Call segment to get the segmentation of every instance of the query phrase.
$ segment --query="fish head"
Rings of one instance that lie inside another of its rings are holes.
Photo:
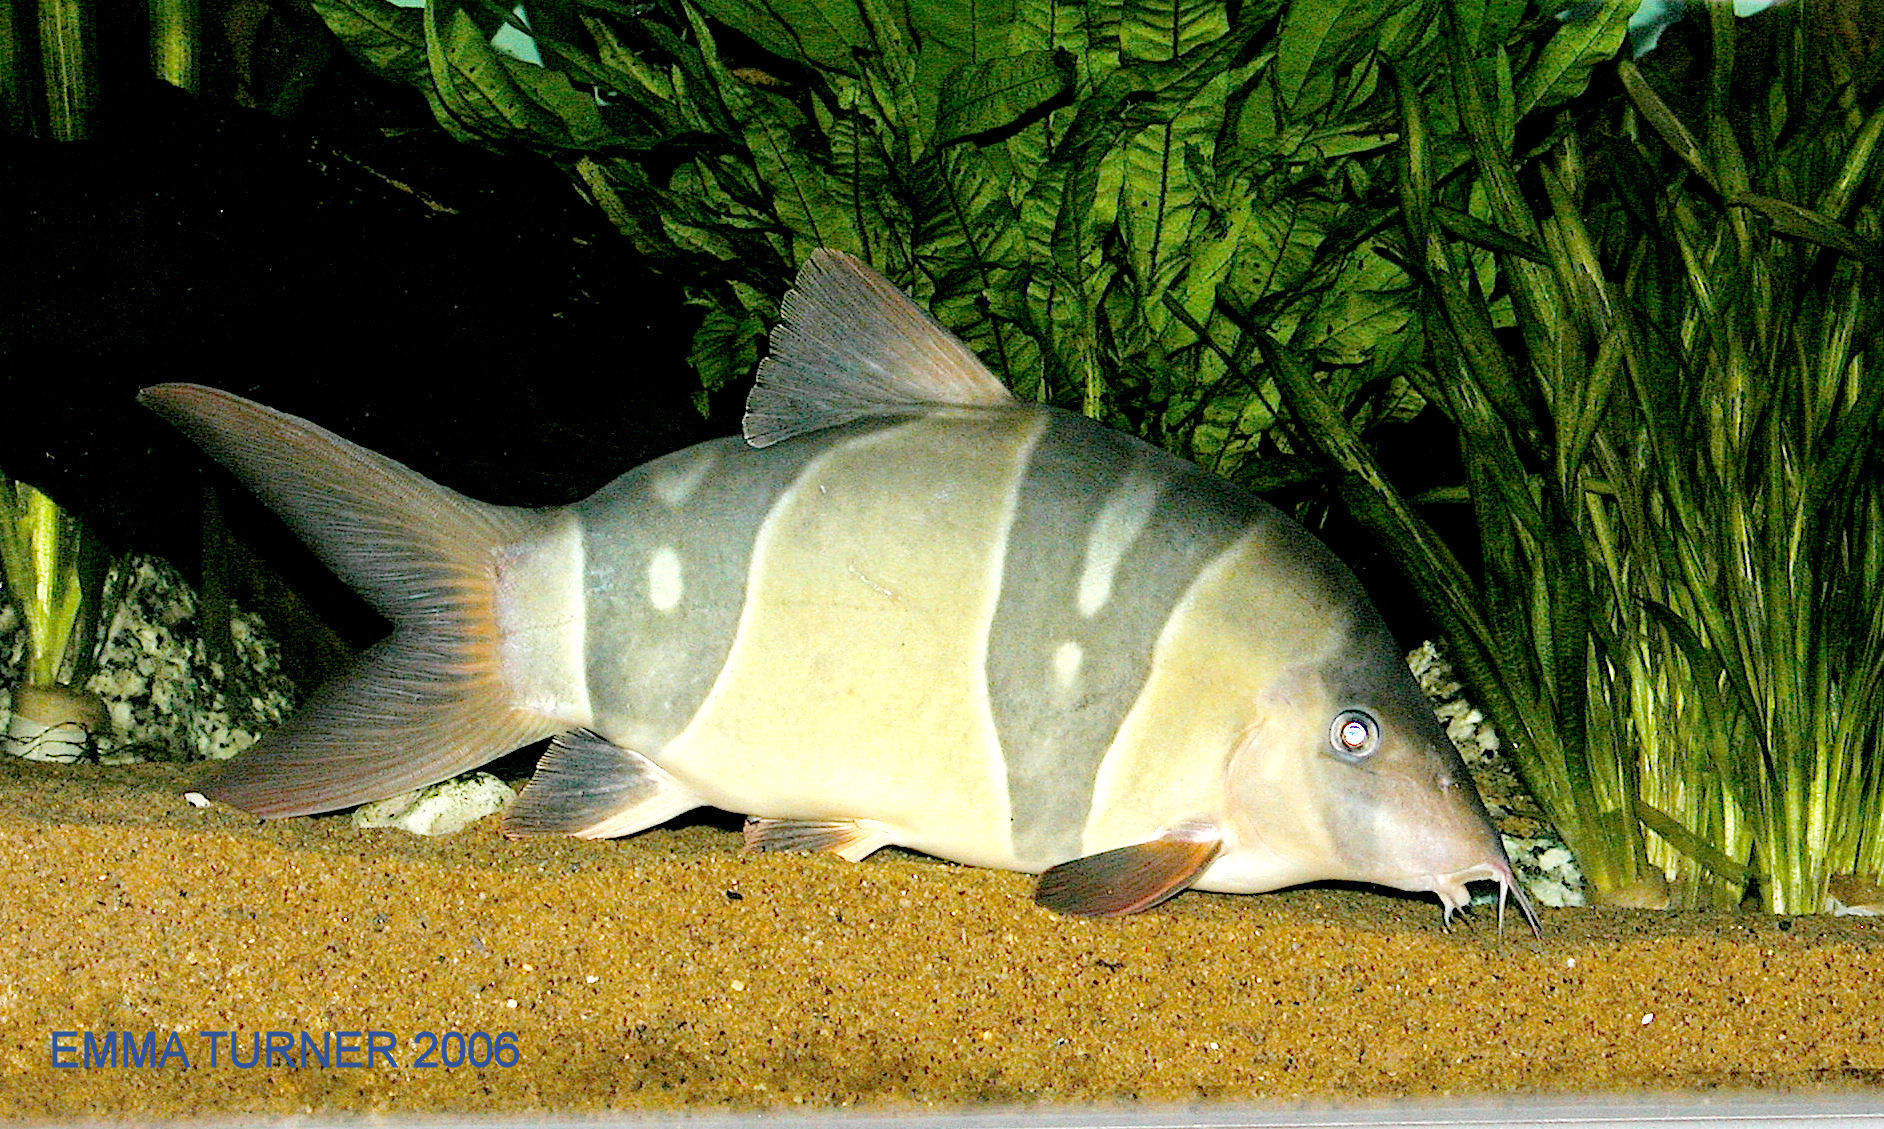
[[[1238,839],[1274,861],[1266,864],[1292,881],[1347,880],[1438,894],[1448,920],[1471,901],[1466,884],[1484,879],[1498,883],[1500,925],[1507,896],[1513,899],[1535,932],[1536,916],[1515,879],[1500,837],[1462,759],[1419,688],[1384,623],[1366,607],[1327,659],[1290,666],[1264,688],[1256,719],[1244,732],[1229,763],[1230,820]]]

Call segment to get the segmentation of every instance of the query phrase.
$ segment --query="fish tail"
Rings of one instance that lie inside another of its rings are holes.
[[[143,390],[139,401],[180,429],[268,504],[327,565],[392,622],[395,630],[245,753],[205,775],[196,785],[206,796],[263,817],[286,817],[348,807],[442,780],[569,726],[507,674],[505,656],[516,649],[501,630],[508,570],[529,559],[529,547],[551,535],[563,513],[494,506],[469,499],[311,423],[209,387],[170,383]]]

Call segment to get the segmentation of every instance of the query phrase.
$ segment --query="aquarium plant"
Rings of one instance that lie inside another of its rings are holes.
[[[887,4],[678,0],[631,6],[607,0],[548,0],[515,9],[476,0],[434,0],[418,9],[379,0],[317,0],[316,8],[355,54],[381,73],[422,90],[444,128],[479,144],[539,150],[562,163],[622,232],[702,310],[693,350],[703,402],[752,373],[780,295],[797,266],[819,245],[855,251],[886,271],[974,347],[1021,396],[1085,412],[1258,487],[1304,478],[1308,468],[1273,430],[1275,388],[1255,370],[1249,324],[1265,325],[1320,358],[1341,411],[1361,429],[1417,411],[1418,400],[1401,373],[1411,341],[1408,277],[1374,246],[1393,204],[1390,153],[1398,128],[1385,67],[1428,77],[1443,65],[1434,0],[1387,7],[1359,0],[1235,3],[1211,0]],[[1475,8],[1473,34],[1506,45],[1533,101],[1552,105],[1580,91],[1591,62],[1612,53],[1621,33],[1596,35],[1512,3]]]
[[[18,136],[41,136],[58,141],[84,140],[92,131],[98,95],[97,11],[93,0],[0,0],[0,131]]]
[[[1750,837],[1761,899],[1773,913],[1816,912],[1835,876],[1875,877],[1884,861],[1884,475],[1878,452],[1884,324],[1884,210],[1878,202],[1879,142],[1884,130],[1878,68],[1798,7],[1773,13],[1778,32],[1757,55],[1740,47],[1746,24],[1714,12],[1711,67],[1692,131],[1644,74],[1627,67],[1622,74],[1635,110],[1634,149],[1681,159],[1678,193],[1618,185],[1625,210],[1653,224],[1654,239],[1637,230],[1605,240],[1628,256],[1617,278],[1643,314],[1632,327],[1622,438],[1637,440],[1635,451],[1610,457],[1611,480],[1635,468],[1647,480],[1633,517],[1657,522],[1654,537],[1675,543],[1642,563],[1653,590],[1642,597],[1662,638],[1659,653],[1692,669],[1689,709],[1729,720],[1702,727],[1677,719],[1702,745],[1645,744],[1644,795],[1673,809],[1653,812],[1667,862],[1707,864],[1708,855],[1680,850],[1688,832],[1730,855]],[[1615,543],[1645,546],[1651,530],[1615,521]],[[1696,790],[1703,777],[1724,795]]]
[[[1859,68],[1832,37],[1808,35],[1802,5],[1771,13],[1758,41],[1725,5],[1706,12],[1709,56],[1691,130],[1645,69],[1623,63],[1620,94],[1578,133],[1540,131],[1541,144],[1519,153],[1502,64],[1450,20],[1447,35],[1464,62],[1439,89],[1403,80],[1402,259],[1421,285],[1431,365],[1408,375],[1455,424],[1482,547],[1482,579],[1471,579],[1321,395],[1303,360],[1273,345],[1270,359],[1327,455],[1343,469],[1355,511],[1391,541],[1446,626],[1457,660],[1509,731],[1524,774],[1601,894],[1616,900],[1680,903],[1734,903],[1751,886],[1772,912],[1816,912],[1836,874],[1876,875],[1884,849],[1879,683],[1884,677],[1884,486],[1878,467],[1880,218],[1874,163],[1883,122],[1875,67]],[[1458,115],[1470,153],[1449,146],[1427,123],[1439,111]]]
[[[100,619],[111,562],[101,543],[77,519],[36,488],[0,475],[0,587],[23,629],[25,644],[20,680],[11,687],[10,721],[0,747],[12,754],[38,760],[72,761],[94,750],[95,737],[104,731],[109,720],[101,700],[84,686],[95,669]]]
[[[203,0],[140,0],[131,6],[96,0],[0,0],[0,135],[82,142],[113,116],[112,102],[136,91],[134,76],[139,70],[186,91],[285,116],[304,104],[323,70],[337,52],[330,33],[304,6],[285,4],[205,4]],[[133,34],[145,32],[142,53]]]

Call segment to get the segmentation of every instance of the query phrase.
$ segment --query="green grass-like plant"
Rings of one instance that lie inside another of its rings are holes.
[[[99,18],[94,0],[0,0],[0,132],[20,136],[42,136],[55,141],[83,141],[92,131],[99,91],[97,33]]]
[[[1736,903],[1752,882],[1772,912],[1817,912],[1834,874],[1875,874],[1881,860],[1880,681],[1884,679],[1884,500],[1875,448],[1884,388],[1876,378],[1880,262],[1874,160],[1883,121],[1868,82],[1791,24],[1769,56],[1735,59],[1745,25],[1720,5],[1708,14],[1713,53],[1697,136],[1632,63],[1621,66],[1627,99],[1594,116],[1597,160],[1575,134],[1560,133],[1527,160],[1491,111],[1511,93],[1453,20],[1447,32],[1462,60],[1445,92],[1471,141],[1469,161],[1449,167],[1427,124],[1429,93],[1404,80],[1403,257],[1424,288],[1435,365],[1414,382],[1456,425],[1483,548],[1483,582],[1473,581],[1324,404],[1301,361],[1272,348],[1272,367],[1348,479],[1354,510],[1391,541],[1446,626],[1459,664],[1506,728],[1523,773],[1603,898],[1652,901],[1668,879],[1680,903]]]
[[[100,542],[71,515],[38,489],[0,475],[0,590],[14,604],[27,639],[22,681],[33,686],[83,685],[95,668],[97,632],[110,561]]]
[[[1875,67],[1868,78],[1844,63],[1835,40],[1807,35],[1803,13],[1793,10],[1771,56],[1738,62],[1764,79],[1748,88],[1734,81],[1739,22],[1714,15],[1710,79],[1693,132],[1640,71],[1625,67],[1622,76],[1635,110],[1635,151],[1664,146],[1687,166],[1676,191],[1627,192],[1636,230],[1607,240],[1626,256],[1620,287],[1642,312],[1623,434],[1636,448],[1607,452],[1611,482],[1636,469],[1648,483],[1633,502],[1653,530],[1612,525],[1621,552],[1642,560],[1653,591],[1644,595],[1668,661],[1686,663],[1692,702],[1713,717],[1698,750],[1645,746],[1643,793],[1666,802],[1656,814],[1680,824],[1664,842],[1678,851],[1685,832],[1726,853],[1750,838],[1763,902],[1775,913],[1817,912],[1835,875],[1876,875],[1884,858],[1884,762],[1879,719],[1884,681],[1884,480],[1876,449],[1884,392],[1879,332],[1884,326],[1884,214],[1875,195],[1884,124]],[[1657,852],[1677,873],[1696,874],[1689,860]],[[1649,555],[1650,536],[1675,547]],[[1690,795],[1704,801],[1690,812],[1679,806]]]

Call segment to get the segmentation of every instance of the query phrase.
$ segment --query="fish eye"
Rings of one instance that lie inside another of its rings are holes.
[[[1347,709],[1337,713],[1332,722],[1330,732],[1330,743],[1336,753],[1348,758],[1365,758],[1374,751],[1379,741],[1379,725],[1374,716],[1364,709]]]

